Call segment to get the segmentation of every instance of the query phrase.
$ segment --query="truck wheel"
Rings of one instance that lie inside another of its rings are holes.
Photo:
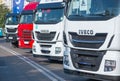
[[[33,57],[37,57],[37,55],[33,54]]]
[[[7,41],[5,42],[10,42],[9,39],[4,39]]]
[[[13,41],[15,42],[11,42],[11,43],[14,48],[18,48],[18,41]]]
[[[56,63],[58,60],[53,59],[49,58],[48,57],[49,62],[54,63]]]

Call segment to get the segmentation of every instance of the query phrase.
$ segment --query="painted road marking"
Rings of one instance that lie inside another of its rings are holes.
[[[65,81],[65,80],[54,73],[47,69],[37,63],[26,57],[22,55],[21,54],[14,51],[10,49],[3,46],[0,46],[0,48],[1,48],[6,51],[11,53],[12,54],[16,56],[20,59],[27,63],[36,69],[50,79],[50,80],[55,81]]]

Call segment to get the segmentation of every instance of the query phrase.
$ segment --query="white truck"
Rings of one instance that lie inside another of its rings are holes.
[[[5,31],[6,37],[5,38],[7,42],[12,42],[17,40],[17,30],[19,22],[19,14],[15,13],[8,13],[5,18]]]
[[[59,2],[55,1],[54,3],[49,1],[49,0],[48,1],[50,2],[40,2],[40,3],[37,8],[35,15],[34,26],[33,30],[34,38],[35,41],[34,41],[32,49],[33,55],[34,57],[39,56],[48,57],[49,60],[62,60],[63,56],[64,49],[63,42],[63,38],[64,22],[64,11],[65,3],[63,1]]]
[[[66,73],[79,75],[85,77],[91,78],[93,79],[113,81],[120,81],[120,44],[119,46],[120,38],[120,0],[70,0],[68,3],[66,10],[66,17],[65,24],[64,39],[65,49],[63,61],[64,67],[64,72]]]

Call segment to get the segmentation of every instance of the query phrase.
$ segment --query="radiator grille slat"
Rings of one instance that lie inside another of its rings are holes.
[[[30,30],[23,30],[22,35],[22,39],[27,40],[28,40],[28,41],[32,39],[32,31]]]
[[[78,47],[89,48],[97,48],[97,49],[101,47],[105,41],[106,37],[107,37],[107,33],[98,33],[94,36],[88,36],[78,35],[78,34],[73,32],[69,32],[69,37],[71,42],[74,47]]]
[[[17,28],[7,28],[7,32],[14,33],[17,31]]]
[[[93,71],[97,71],[98,70],[103,57],[106,51],[98,51],[84,50],[75,49],[71,49],[71,53],[70,51],[72,61],[75,68],[78,69],[86,70]]]
[[[36,36],[38,40],[39,40],[52,41],[55,37],[56,32],[44,33],[36,32]]]

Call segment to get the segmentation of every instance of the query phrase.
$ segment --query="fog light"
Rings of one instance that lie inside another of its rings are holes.
[[[63,60],[64,65],[70,66],[69,65],[69,56],[68,55],[64,55]]]
[[[61,53],[61,47],[56,47],[55,50],[55,54],[57,54]]]
[[[116,61],[114,60],[105,60],[105,64],[104,69],[105,72],[113,71],[116,67]]]

